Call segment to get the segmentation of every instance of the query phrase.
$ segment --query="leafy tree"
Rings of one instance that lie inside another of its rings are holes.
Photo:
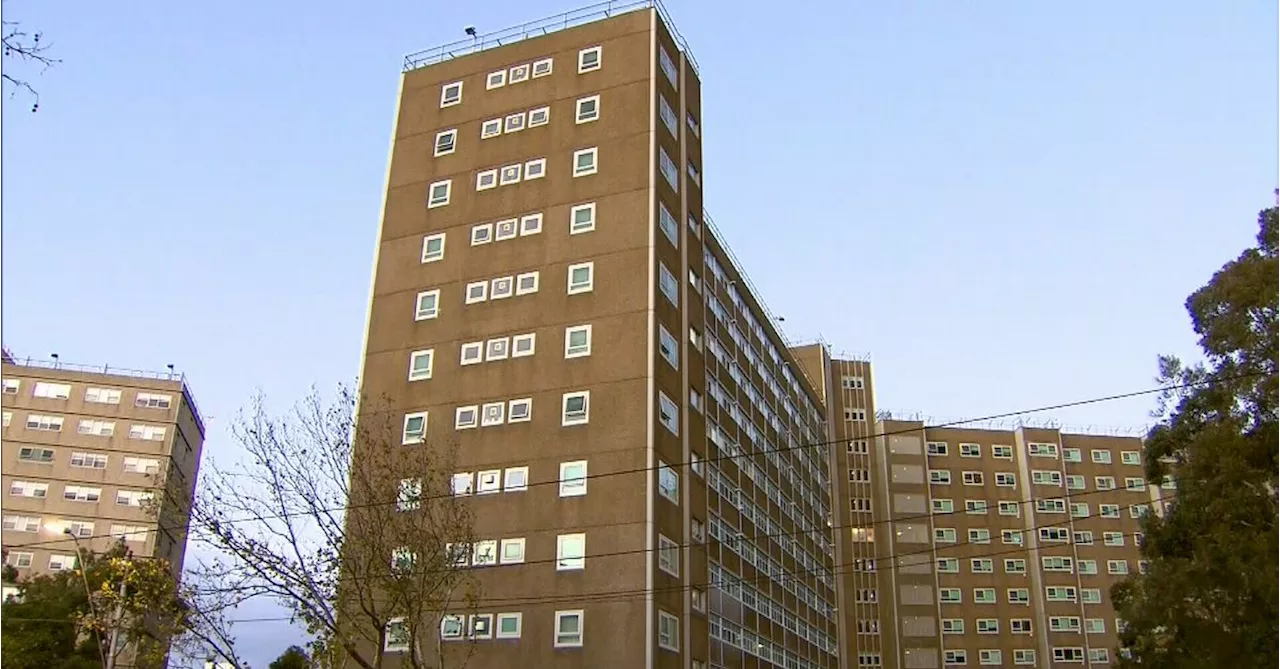
[[[298,646],[290,646],[284,653],[269,665],[268,669],[311,669],[311,664],[310,659],[304,649]]]
[[[1160,481],[1172,475],[1177,485],[1176,500],[1164,517],[1147,516],[1142,552],[1149,561],[1149,574],[1136,576],[1114,586],[1112,594],[1120,616],[1127,622],[1120,643],[1133,656],[1120,664],[1161,669],[1277,667],[1277,549],[1277,471],[1278,459],[1277,402],[1277,297],[1279,289],[1277,256],[1277,208],[1260,213],[1257,244],[1223,267],[1186,301],[1206,361],[1190,366],[1171,356],[1160,359],[1160,380],[1170,386],[1156,415],[1161,419],[1148,435],[1146,469],[1149,480]]]
[[[473,611],[478,594],[476,579],[449,548],[473,546],[472,515],[466,503],[450,493],[456,446],[419,442],[405,444],[403,416],[382,400],[358,403],[354,394],[344,389],[332,403],[314,392],[286,415],[270,415],[260,397],[232,428],[243,451],[240,464],[227,468],[209,462],[201,469],[202,487],[192,514],[192,530],[214,557],[204,558],[193,570],[204,596],[217,592],[232,606],[254,597],[267,596],[286,606],[312,637],[311,661],[322,666],[376,668],[389,665],[417,669],[459,666],[470,656],[471,643],[441,643],[439,631],[444,612],[463,617]],[[222,657],[230,657],[225,633],[203,635]],[[398,654],[383,653],[385,646],[400,646]]]

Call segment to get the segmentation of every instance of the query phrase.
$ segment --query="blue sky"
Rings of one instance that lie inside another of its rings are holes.
[[[1160,353],[1195,353],[1183,299],[1254,239],[1256,211],[1270,204],[1277,179],[1277,6],[1261,2],[902,3],[808,2],[779,13],[773,4],[670,1],[668,8],[699,60],[704,80],[705,188],[708,208],[791,338],[824,337],[834,348],[873,354],[880,407],[970,417],[1148,388]],[[404,53],[460,38],[467,23],[487,32],[575,8],[558,1],[299,3],[44,2],[4,0],[5,17],[44,31],[62,64],[33,79],[42,94],[39,114],[22,98],[3,101],[3,338],[20,356],[59,353],[63,360],[161,369],[170,362],[188,374],[210,426],[206,454],[231,454],[225,426],[257,386],[280,404],[356,375],[398,71]],[[1145,399],[1091,405],[1053,416],[1071,425],[1144,425],[1153,402]],[[245,652],[261,666],[283,650],[288,634],[278,626],[255,624],[240,630]]]

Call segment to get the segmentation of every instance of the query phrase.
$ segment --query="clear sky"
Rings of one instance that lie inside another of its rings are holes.
[[[1277,8],[1274,2],[1133,1],[1129,2],[805,2],[779,12],[777,4],[671,0],[667,6],[698,59],[704,81],[705,192],[708,209],[792,339],[823,337],[837,349],[873,355],[878,406],[952,418],[983,415],[1149,388],[1159,353],[1195,353],[1183,299],[1253,240],[1257,210],[1270,205],[1277,180]],[[85,2],[4,0],[4,17],[43,31],[63,63],[33,79],[42,96],[38,114],[23,97],[3,101],[3,339],[17,354],[157,369],[170,362],[187,373],[210,427],[205,456],[232,456],[225,425],[258,386],[279,404],[290,403],[314,383],[327,388],[356,375],[395,95],[402,54],[463,37],[464,24],[490,31],[576,8],[559,0],[468,2]],[[1067,425],[1141,426],[1153,401],[1146,398],[1057,413]],[[263,666],[288,643],[281,625],[242,625],[241,638],[248,658]]]

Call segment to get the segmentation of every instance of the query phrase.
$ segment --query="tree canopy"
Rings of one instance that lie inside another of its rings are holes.
[[[311,669],[311,664],[310,659],[304,649],[296,645],[290,647],[280,656],[269,665],[268,669]]]
[[[1129,656],[1120,665],[1160,669],[1277,667],[1277,549],[1277,469],[1280,434],[1277,430],[1277,296],[1280,291],[1277,258],[1277,208],[1260,212],[1257,244],[1224,266],[1185,302],[1205,358],[1200,364],[1186,364],[1172,355],[1160,358],[1160,380],[1171,388],[1162,399],[1159,422],[1148,435],[1146,467],[1149,480],[1160,481],[1171,475],[1176,483],[1176,500],[1162,517],[1151,513],[1145,522],[1144,557],[1149,560],[1149,572],[1116,585],[1112,592],[1119,616],[1127,622],[1120,641]]]

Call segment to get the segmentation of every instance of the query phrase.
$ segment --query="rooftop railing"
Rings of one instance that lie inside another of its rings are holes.
[[[410,54],[404,57],[403,70],[406,72],[483,51],[631,12],[651,8],[656,9],[696,73],[698,69],[696,60],[662,4],[657,0],[619,0],[598,3],[546,18],[533,21],[498,31],[478,35]]]

